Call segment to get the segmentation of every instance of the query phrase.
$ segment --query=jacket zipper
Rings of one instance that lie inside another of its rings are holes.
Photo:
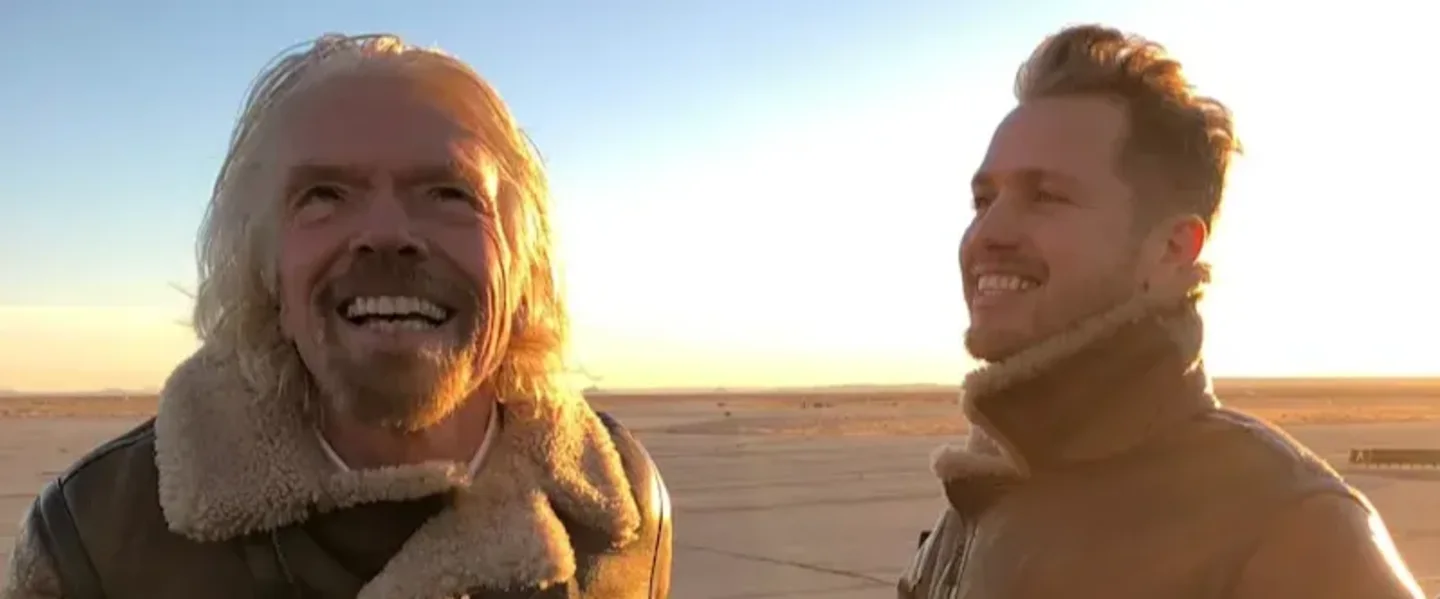
[[[959,599],[960,585],[967,567],[978,529],[978,522],[974,517],[956,515],[962,519],[963,535],[959,552],[950,560],[943,577],[932,595],[931,599]]]

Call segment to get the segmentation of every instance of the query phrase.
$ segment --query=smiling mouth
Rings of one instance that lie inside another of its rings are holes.
[[[380,332],[404,331],[427,331],[435,329],[449,322],[454,317],[454,310],[427,299],[413,296],[359,296],[342,302],[336,309],[338,315],[353,325]]]
[[[1023,292],[1036,288],[1041,284],[1038,280],[1025,276],[1010,274],[985,274],[977,277],[975,285],[976,293],[981,296],[1000,295]]]

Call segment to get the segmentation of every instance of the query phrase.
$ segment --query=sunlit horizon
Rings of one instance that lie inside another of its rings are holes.
[[[330,1],[299,9],[269,28],[265,9],[219,16],[176,10],[169,21],[113,25],[135,17],[109,7],[93,22],[33,5],[0,25],[15,50],[0,63],[14,85],[0,91],[0,138],[27,140],[0,148],[0,160],[14,168],[0,184],[0,252],[0,329],[0,389],[38,392],[154,388],[196,347],[184,289],[193,288],[193,236],[245,85],[274,51],[325,31],[394,30],[416,43],[438,45],[471,62],[501,90],[544,154],[551,176],[574,326],[574,356],[606,389],[955,384],[971,366],[960,343],[965,320],[954,254],[968,217],[968,180],[997,122],[1010,107],[1013,69],[1042,37],[1069,23],[1095,20],[1142,33],[1170,46],[1200,88],[1232,106],[1247,153],[1237,165],[1208,254],[1216,276],[1201,309],[1207,318],[1206,366],[1217,377],[1440,377],[1432,341],[1440,332],[1432,287],[1416,270],[1431,256],[1440,203],[1429,198],[1427,151],[1440,129],[1411,61],[1426,49],[1422,26],[1395,0],[1367,4],[1363,14],[1307,8],[1307,24],[1298,28],[1278,3],[1272,15],[1234,2],[1209,3],[1203,15],[1162,3],[1048,0],[1012,16],[936,0],[911,0],[890,6],[846,0],[824,15],[747,0],[729,9],[669,6],[634,22],[579,3],[563,19],[542,9],[465,7],[424,15],[390,6],[360,17]],[[93,47],[47,51],[55,64],[44,68],[21,60],[73,25]],[[236,22],[233,34],[197,33],[217,17]],[[530,40],[562,38],[570,45],[542,49]]]

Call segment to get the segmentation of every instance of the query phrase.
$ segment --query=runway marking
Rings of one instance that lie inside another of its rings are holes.
[[[796,561],[731,551],[705,546],[682,543],[676,543],[676,546],[686,549],[705,552],[745,560],[791,567],[815,572],[828,574],[885,585],[891,585],[896,581],[884,579],[863,573],[832,568]]]
[[[744,593],[729,595],[714,595],[709,599],[794,599],[804,597],[827,597],[836,592],[851,591],[876,588],[876,583],[864,582],[859,584],[837,587],[795,591],[767,591]]]
[[[862,497],[854,497],[827,499],[804,498],[788,501],[780,501],[769,503],[741,505],[728,505],[687,508],[680,507],[684,512],[694,514],[727,513],[765,511],[782,508],[823,505],[846,505],[927,499],[938,499],[941,495],[932,488],[922,492],[900,492],[884,494],[875,494]]]
[[[693,482],[689,484],[679,483],[670,484],[672,491],[685,492],[709,492],[727,490],[772,489],[778,487],[806,487],[850,483],[867,483],[914,480],[933,487],[938,487],[933,475],[904,471],[854,471],[834,473],[823,476],[815,476],[803,478],[791,478],[783,480],[766,479],[730,480],[718,480],[714,478]]]

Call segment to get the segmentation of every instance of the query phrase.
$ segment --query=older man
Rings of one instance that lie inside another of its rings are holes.
[[[1372,505],[1317,457],[1271,425],[1217,405],[1201,362],[1202,319],[1195,306],[1209,272],[1198,259],[1219,207],[1230,157],[1238,149],[1229,112],[1220,102],[1195,94],[1177,63],[1157,44],[1102,26],[1076,26],[1047,39],[1018,72],[1018,105],[1000,124],[973,182],[975,215],[961,243],[960,263],[970,320],[965,346],[986,364],[965,379],[963,405],[973,427],[966,447],[942,447],[932,462],[950,504],[898,585],[901,599],[1220,599],[1370,599],[1419,597],[1419,592]]]
[[[259,77],[235,130],[200,235],[200,277],[194,320],[203,347],[168,378],[156,417],[84,458],[43,491],[24,524],[1,595],[4,599],[343,597],[383,599],[447,597],[662,598],[668,594],[671,531],[666,490],[642,446],[612,419],[596,413],[559,378],[568,321],[556,287],[546,185],[540,164],[497,93],[469,67],[452,57],[384,36],[327,36],[281,58]]]

